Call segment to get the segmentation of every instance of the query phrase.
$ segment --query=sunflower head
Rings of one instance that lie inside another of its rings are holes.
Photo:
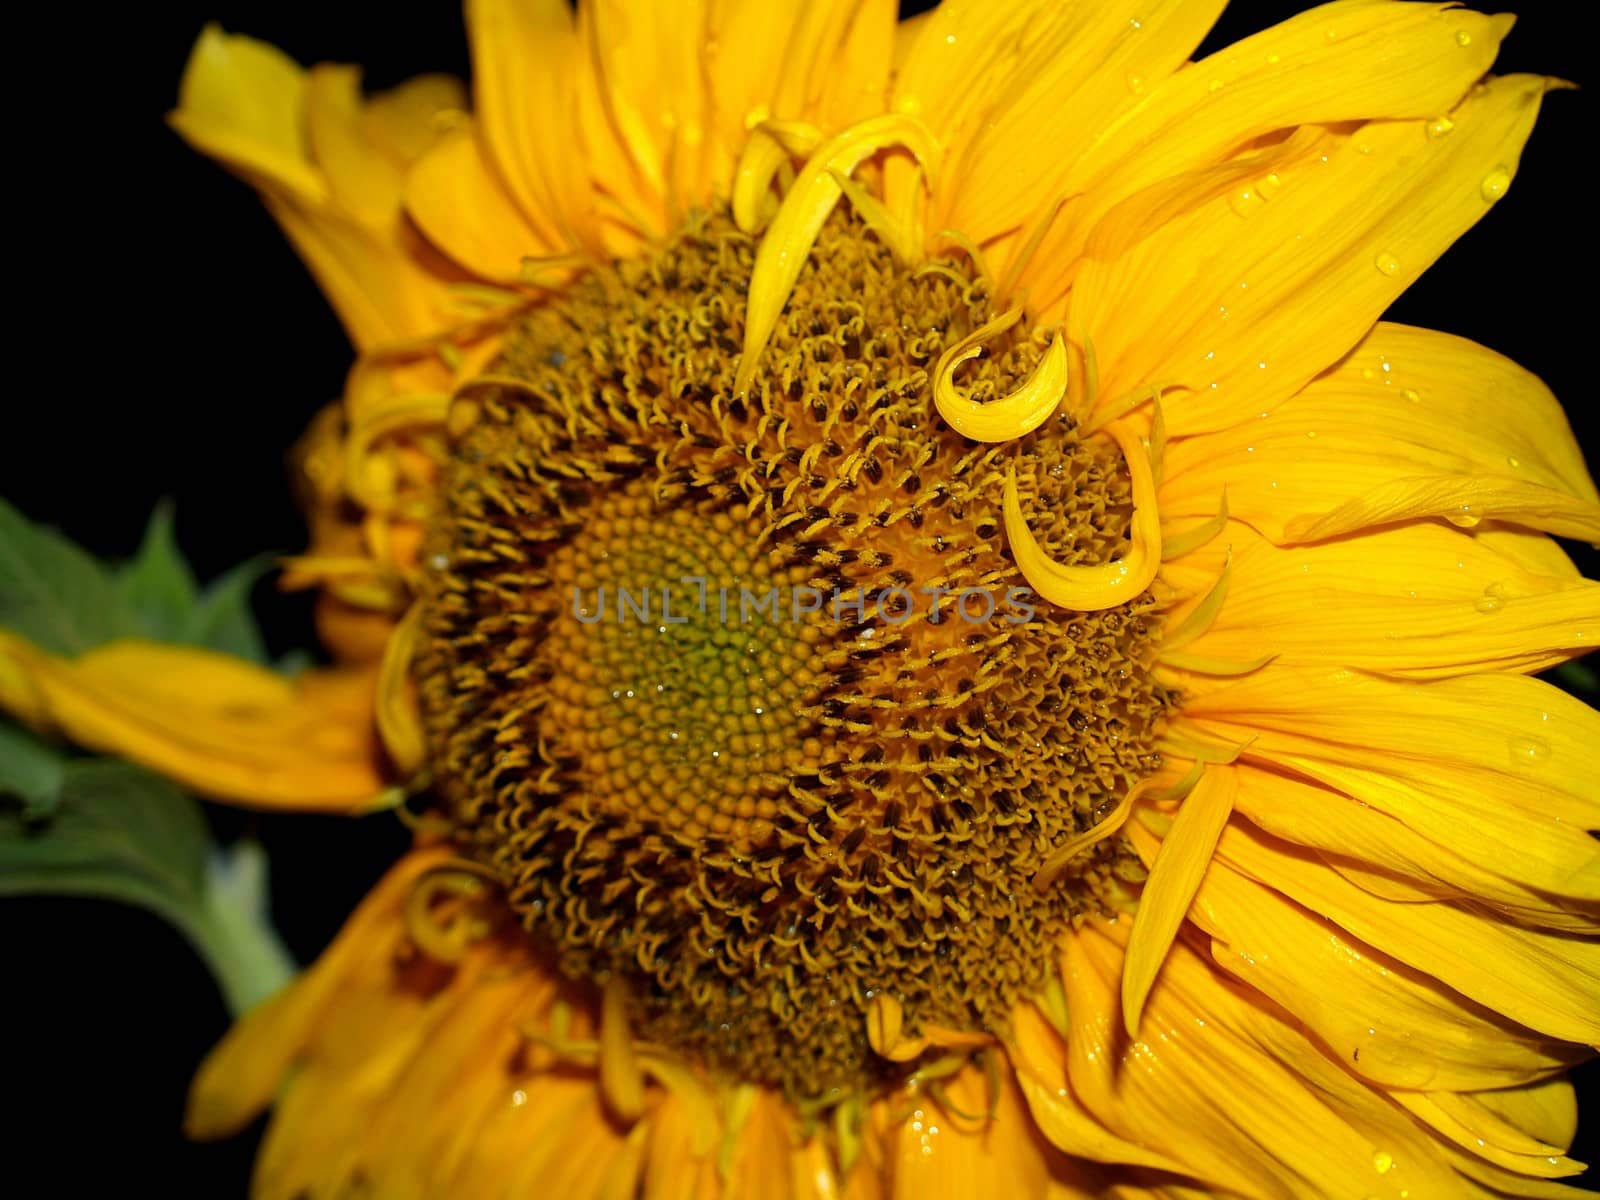
[[[1134,782],[1160,765],[1154,744],[1166,698],[1152,672],[1160,616],[1148,594],[1098,612],[1074,613],[1035,599],[1004,540],[1005,476],[1039,513],[1043,546],[1073,563],[1103,562],[1125,541],[1133,508],[1128,477],[1117,453],[1082,437],[1066,411],[1006,448],[971,444],[940,417],[932,393],[941,357],[994,320],[988,282],[948,264],[908,270],[858,217],[840,212],[826,225],[744,391],[735,382],[758,243],[720,213],[696,217],[657,254],[595,273],[508,330],[503,356],[461,394],[439,508],[423,556],[429,566],[418,671],[435,775],[468,850],[501,876],[515,910],[578,977],[627,980],[639,1033],[807,1101],[873,1091],[919,1066],[875,1053],[867,1019],[880,994],[901,1008],[907,1039],[934,1028],[999,1034],[1017,998],[1041,986],[1048,944],[1077,917],[1109,912],[1116,872],[1137,878],[1133,856],[1111,841],[1075,859],[1062,886],[1037,889],[1033,880],[1060,844],[1101,821]],[[1034,374],[1049,342],[1022,323],[959,378],[973,406],[1001,399]]]

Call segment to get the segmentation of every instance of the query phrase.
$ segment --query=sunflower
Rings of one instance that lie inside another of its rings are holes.
[[[321,283],[359,352],[341,402],[318,415],[293,457],[311,544],[284,567],[287,587],[314,588],[330,666],[283,678],[211,653],[129,642],[66,659],[0,633],[0,702],[24,719],[240,804],[347,814],[400,805],[417,838],[315,965],[233,1028],[193,1084],[189,1131],[223,1137],[276,1104],[255,1180],[259,1196],[1561,1196],[1577,1114],[1564,1072],[1600,1040],[1600,800],[1589,760],[1597,714],[1531,675],[1588,650],[1600,630],[1600,597],[1550,535],[1600,542],[1600,502],[1557,401],[1533,375],[1470,341],[1378,320],[1397,295],[1507,191],[1550,79],[1487,74],[1511,21],[1437,4],[1337,0],[1191,63],[1220,2],[946,4],[897,26],[893,3],[729,4],[470,0],[473,93],[433,76],[369,97],[352,66],[301,68],[267,45],[207,28],[191,55],[173,127],[255,186]]]

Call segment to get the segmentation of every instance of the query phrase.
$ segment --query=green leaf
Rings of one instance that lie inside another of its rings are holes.
[[[182,634],[183,641],[261,664],[268,663],[267,649],[250,607],[250,596],[253,588],[271,567],[270,558],[262,556],[237,565],[224,573],[211,583],[193,606]]]
[[[0,805],[0,895],[43,894],[90,896],[144,907],[169,921],[185,935],[211,967],[233,1011],[241,1012],[277,989],[292,973],[291,961],[264,918],[264,862],[257,851],[244,851],[244,866],[213,848],[198,804],[166,780],[127,763],[106,759],[82,759],[65,762],[57,806],[47,820],[33,819],[17,808]]]
[[[120,602],[112,576],[101,565],[63,536],[31,524],[13,507],[0,499],[0,626],[14,631],[46,651],[73,657],[99,644],[137,632]]]
[[[129,619],[153,640],[173,642],[186,641],[184,633],[200,593],[193,575],[178,549],[174,532],[174,512],[172,502],[164,500],[157,505],[150,516],[142,544],[135,558],[118,571],[116,580],[118,597]]]
[[[271,566],[269,557],[257,557],[228,570],[202,591],[175,540],[173,506],[165,500],[152,511],[138,555],[116,570],[107,569],[65,538],[31,524],[16,510],[0,499],[0,627],[11,629],[45,650],[72,657],[119,637],[138,637],[171,644],[192,645],[263,664],[268,661],[265,645],[250,608],[251,590]]]
[[[60,750],[17,725],[0,720],[0,797],[21,801],[25,820],[37,820],[50,816],[58,806],[65,779],[66,758]]]

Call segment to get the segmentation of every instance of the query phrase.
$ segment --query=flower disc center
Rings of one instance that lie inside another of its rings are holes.
[[[684,837],[717,837],[746,850],[770,837],[784,786],[806,761],[804,709],[819,678],[821,625],[792,610],[802,572],[775,566],[755,544],[760,525],[735,509],[706,516],[684,507],[660,509],[642,487],[596,499],[584,528],[551,557],[552,584],[571,602],[560,614],[548,643],[553,665],[544,720],[579,759],[573,778],[598,807],[619,818],[646,817]]]

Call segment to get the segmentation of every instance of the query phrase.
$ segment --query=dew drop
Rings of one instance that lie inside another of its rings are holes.
[[[1224,86],[1223,80],[1217,79],[1212,79],[1208,86],[1208,90],[1212,93],[1219,92]]]
[[[1389,1152],[1380,1150],[1374,1154],[1372,1160],[1374,1169],[1380,1174],[1386,1174],[1394,1165],[1394,1158]]]
[[[1136,94],[1140,93],[1144,90],[1145,82],[1142,76],[1136,73],[1129,72],[1126,77],[1126,82],[1130,91]]]
[[[1282,186],[1281,176],[1274,172],[1267,175],[1257,183],[1257,190],[1264,199],[1270,199]]]
[[[1472,37],[1469,31],[1463,30],[1458,30],[1455,35],[1455,39],[1458,45],[1465,47],[1469,46],[1472,42]]]
[[[1485,595],[1475,600],[1474,607],[1479,613],[1490,614],[1500,610],[1503,602],[1499,597]]]
[[[1405,389],[1402,393],[1403,398],[1409,402],[1415,404],[1420,402],[1420,395],[1415,389]]]
[[[1477,526],[1481,521],[1481,514],[1476,511],[1473,506],[1469,503],[1461,505],[1457,511],[1445,514],[1447,520],[1458,527],[1470,529]]]
[[[1511,739],[1509,745],[1512,761],[1517,764],[1538,762],[1548,758],[1552,752],[1548,743],[1542,739],[1530,736]]]
[[[1505,193],[1511,181],[1510,172],[1502,166],[1497,168],[1484,178],[1480,186],[1480,194],[1485,201],[1492,204],[1498,201]]]
[[[1440,117],[1428,123],[1427,130],[1429,137],[1437,139],[1446,136],[1454,129],[1454,123],[1447,117]]]
[[[1375,257],[1374,264],[1379,272],[1387,276],[1395,276],[1401,271],[1401,263],[1392,253],[1382,252]]]
[[[1253,215],[1261,206],[1261,198],[1254,189],[1246,188],[1241,191],[1230,193],[1228,200],[1229,206],[1236,215],[1247,218]]]
[[[1521,465],[1520,459],[1515,456],[1508,456],[1506,460],[1508,466],[1514,469],[1520,467]]]
[[[1278,65],[1281,61],[1281,55],[1274,53],[1268,56],[1266,62],[1267,60],[1268,65]]]

